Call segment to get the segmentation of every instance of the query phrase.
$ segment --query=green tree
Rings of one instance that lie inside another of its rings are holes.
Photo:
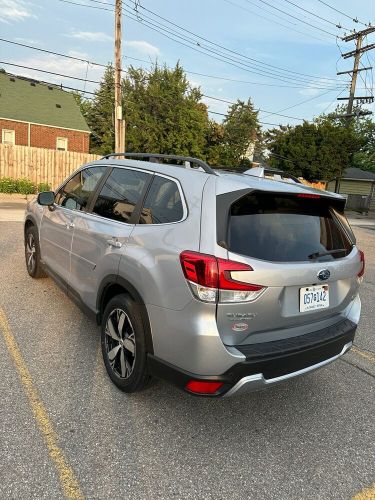
[[[85,105],[82,111],[87,122],[92,132],[90,140],[90,152],[98,154],[106,154],[114,151],[114,70],[111,64],[105,70],[103,77],[91,103]]]
[[[353,152],[358,149],[358,138],[351,127],[345,127],[340,124],[335,124],[325,119],[311,123],[305,122],[301,125],[284,127],[279,129],[269,131],[267,135],[267,146],[270,153],[269,164],[287,171],[297,176],[302,176],[308,180],[327,180],[335,177],[352,164]]]
[[[72,92],[75,99],[77,103],[80,108],[82,114],[86,120],[87,122],[87,116],[91,106],[91,104],[90,100],[85,98],[83,93],[77,92]]]
[[[360,145],[359,150],[354,153],[353,158],[352,166],[360,168],[364,170],[375,172],[375,123],[371,119],[367,118],[363,118],[359,120],[356,126],[356,131],[359,137]]]
[[[253,106],[250,97],[246,102],[239,100],[229,107],[228,114],[223,123],[224,130],[223,143],[223,151],[221,157],[221,164],[234,167],[245,164],[250,162],[247,158],[253,151],[257,141],[257,137],[260,131],[258,119],[258,112],[254,110]]]
[[[222,159],[224,156],[225,147],[224,146],[224,128],[223,124],[215,122],[214,120],[210,120],[206,136],[206,142],[204,154],[207,162],[211,165],[218,166],[222,164]]]
[[[126,135],[127,151],[143,151],[205,157],[206,140],[209,123],[207,108],[201,101],[202,94],[199,89],[191,86],[181,66],[177,64],[174,69],[169,69],[165,66],[161,67],[155,65],[150,73],[142,69],[129,68],[127,77],[123,83],[125,99]]]
[[[336,107],[335,111],[326,115],[322,115],[315,120],[319,123],[326,123],[328,122],[351,130],[356,139],[356,148],[353,152],[350,166],[359,168],[366,170],[375,171],[375,124],[368,115],[361,116],[359,113],[348,121],[345,116],[346,112],[346,105],[341,105]],[[353,113],[355,115],[362,110],[360,106],[353,108]]]

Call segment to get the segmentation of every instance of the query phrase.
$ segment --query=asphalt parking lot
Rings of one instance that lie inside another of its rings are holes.
[[[316,372],[266,391],[231,399],[210,400],[191,397],[160,381],[138,395],[124,395],[112,384],[106,374],[101,357],[98,327],[77,308],[50,279],[34,280],[28,277],[24,264],[22,222],[5,213],[9,208],[3,208],[0,224],[0,493],[0,499],[111,498],[148,499],[152,498],[257,499],[348,499],[362,492],[361,498],[375,498],[375,233],[372,227],[355,227],[359,246],[366,253],[366,273],[362,289],[363,313],[354,348],[340,360]]]

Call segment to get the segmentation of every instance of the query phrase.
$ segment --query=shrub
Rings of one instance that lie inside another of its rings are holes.
[[[5,177],[0,179],[0,192],[5,193],[13,193],[17,192],[17,181],[8,177]]]
[[[35,194],[36,192],[36,185],[32,182],[27,179],[20,179],[16,181],[17,183],[17,191],[18,193],[26,195],[31,194]]]
[[[18,179],[14,179],[7,177],[0,179],[0,192],[5,193],[18,193],[26,195],[31,194],[36,194],[37,189],[35,184],[29,180],[24,178]]]
[[[43,182],[37,185],[39,186],[37,188],[38,192],[49,191],[51,190],[51,186],[47,183]]]

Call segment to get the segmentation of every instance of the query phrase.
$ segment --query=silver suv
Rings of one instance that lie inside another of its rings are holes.
[[[25,223],[25,249],[27,270],[34,279],[48,274],[61,284],[72,299],[95,316],[101,328],[101,343],[105,366],[112,381],[123,391],[132,392],[141,389],[152,376],[167,379],[193,395],[226,396],[267,387],[318,368],[342,356],[352,345],[361,307],[358,290],[364,271],[364,254],[355,246],[355,238],[343,213],[345,200],[337,194],[315,190],[303,185],[254,177],[245,173],[217,172],[197,158],[135,153],[108,156],[81,167],[54,192],[44,192],[28,204]]]

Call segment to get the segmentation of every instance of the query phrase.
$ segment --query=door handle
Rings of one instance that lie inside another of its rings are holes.
[[[75,226],[73,222],[71,221],[67,223],[66,224],[66,228],[69,229],[73,229]]]
[[[112,238],[107,240],[108,245],[113,247],[116,248],[120,248],[122,247],[122,243],[116,238]]]

